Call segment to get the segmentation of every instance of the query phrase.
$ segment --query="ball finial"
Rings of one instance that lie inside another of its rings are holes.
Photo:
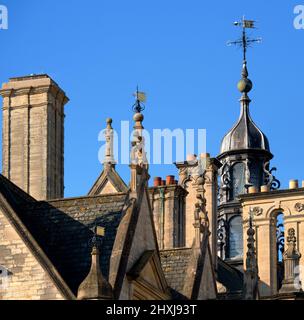
[[[244,78],[239,81],[237,86],[239,91],[242,93],[246,93],[250,92],[253,86],[252,82],[251,80],[247,78]]]
[[[142,122],[144,118],[143,114],[138,112],[134,114],[133,119],[135,122]]]
[[[106,121],[107,125],[107,129],[112,129],[112,122],[113,122],[112,118],[107,118]]]

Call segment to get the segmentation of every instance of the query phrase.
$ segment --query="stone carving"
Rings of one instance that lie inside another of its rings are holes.
[[[114,134],[112,126],[112,120],[113,119],[109,118],[107,120],[107,126],[105,130],[104,131],[105,141],[106,139],[105,153],[104,164],[108,163],[115,164],[113,145],[114,143],[113,138]]]
[[[148,165],[148,163],[145,150],[145,139],[138,130],[135,130],[133,137],[135,139],[132,141],[131,154],[131,163],[143,167]]]
[[[206,169],[206,166],[207,162],[205,158],[199,158],[196,162],[195,166],[188,167],[187,173],[189,178],[190,176],[195,178],[199,177],[203,175]]]
[[[304,204],[300,203],[296,203],[294,207],[297,212],[300,212],[304,210]]]
[[[195,221],[194,226],[197,228],[199,228],[201,233],[209,229],[209,220],[208,215],[206,209],[206,201],[201,194],[198,194],[196,197],[198,201],[197,202],[195,205],[194,218]]]
[[[294,292],[301,291],[301,282],[297,281],[296,280],[298,276],[299,262],[301,255],[297,249],[296,244],[297,240],[295,235],[296,233],[294,228],[288,229],[287,244],[287,250],[283,253],[284,267],[284,279],[282,283],[282,287],[280,291],[281,293]]]
[[[250,208],[249,214],[251,215],[258,216],[262,215],[263,211],[263,209],[259,207],[252,207],[254,208]]]

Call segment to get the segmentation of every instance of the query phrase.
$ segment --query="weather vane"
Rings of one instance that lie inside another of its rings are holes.
[[[132,95],[135,97],[136,101],[134,105],[133,106],[133,111],[139,113],[145,109],[145,107],[143,103],[146,102],[146,94],[144,92],[140,92],[137,85],[137,89],[136,92]]]
[[[89,244],[93,247],[97,247],[101,245],[102,241],[102,239],[105,235],[105,228],[101,226],[98,226],[96,222],[91,230],[93,232],[93,236],[92,237],[89,241]]]
[[[262,40],[262,38],[251,38],[247,36],[246,29],[255,29],[255,22],[257,21],[251,20],[245,20],[245,17],[243,17],[242,21],[236,22],[235,21],[233,25],[242,27],[243,31],[242,32],[242,36],[239,40],[226,42],[228,43],[226,44],[230,46],[233,45],[241,46],[243,49],[243,55],[244,63],[246,60],[246,55],[248,46],[249,47],[254,43],[260,43]]]

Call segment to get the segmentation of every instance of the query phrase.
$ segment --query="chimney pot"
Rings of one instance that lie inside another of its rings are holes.
[[[297,189],[299,187],[298,184],[298,180],[290,180],[289,183],[289,189]]]
[[[166,185],[173,185],[175,180],[175,176],[170,175],[166,177]]]
[[[270,187],[267,185],[262,185],[261,188],[261,192],[269,192],[270,191]]]
[[[258,193],[259,192],[257,187],[256,186],[252,186],[248,188],[248,193],[251,194]]]
[[[155,177],[154,180],[154,187],[156,187],[161,186],[162,182],[162,181],[161,177]]]

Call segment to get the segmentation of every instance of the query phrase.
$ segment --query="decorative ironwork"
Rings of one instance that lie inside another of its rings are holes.
[[[222,187],[229,187],[231,181],[230,174],[230,163],[229,161],[225,161],[221,170],[221,181]]]
[[[265,174],[265,179],[264,183],[270,187],[270,190],[276,190],[280,188],[281,184],[279,180],[277,179],[276,178],[273,174],[274,171],[277,171],[277,169],[278,168],[274,167],[270,170],[269,169],[270,162],[269,161],[264,164],[263,170]]]
[[[231,181],[230,170],[230,161],[225,160],[223,163],[222,167],[220,170],[220,185],[218,197],[219,203],[220,203],[228,201],[228,197],[230,188]]]
[[[228,226],[227,221],[223,218],[221,218],[218,222],[217,236],[218,242],[218,248],[219,254],[221,259],[224,259],[226,255],[227,246],[227,242]]]
[[[97,223],[95,223],[94,227],[90,228],[93,234],[92,238],[89,241],[89,245],[91,248],[95,247],[100,248],[102,244],[103,237],[105,236],[105,228],[102,227],[97,225]]]
[[[144,92],[140,92],[137,86],[137,89],[135,93],[134,94],[135,99],[136,97],[136,101],[134,105],[133,106],[133,111],[139,113],[140,113],[145,110],[145,105],[142,103],[146,101],[146,94]]]
[[[258,43],[259,43],[263,40],[260,38],[255,38],[255,39],[248,37],[246,33],[246,29],[251,28],[251,29],[255,28],[255,21],[251,20],[245,20],[245,17],[243,17],[242,21],[236,22],[234,24],[235,26],[239,26],[243,29],[241,38],[235,41],[228,41],[227,44],[228,46],[234,45],[242,47],[243,51],[243,60],[246,61],[246,57],[247,49],[253,45],[251,44]]]
[[[304,210],[304,204],[300,203],[296,203],[294,207],[297,212],[300,212]]]

